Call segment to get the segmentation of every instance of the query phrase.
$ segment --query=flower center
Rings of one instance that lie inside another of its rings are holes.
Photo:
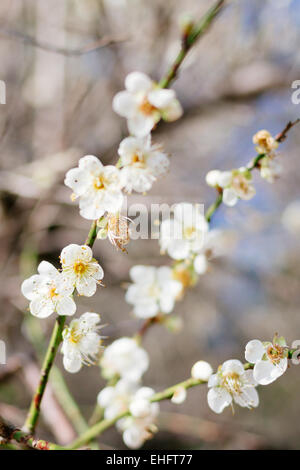
[[[69,341],[74,344],[78,344],[81,339],[82,335],[79,334],[76,329],[72,329],[70,334]]]
[[[74,263],[74,272],[78,275],[82,275],[86,272],[88,268],[88,264],[86,264],[81,261],[78,261]]]
[[[148,292],[149,296],[156,298],[156,299],[159,298],[160,294],[160,290],[159,286],[155,283],[153,284],[149,287]]]
[[[143,155],[140,155],[136,153],[136,154],[133,155],[132,159],[132,163],[135,167],[144,168],[145,166],[145,160]]]
[[[103,176],[104,175],[100,175],[96,177],[95,176],[93,183],[93,188],[97,190],[104,189],[105,185],[105,180]]]
[[[172,278],[180,282],[183,286],[184,287],[188,287],[193,285],[192,278],[191,274],[188,269],[174,269],[176,270],[173,270]]]
[[[268,358],[273,362],[271,363],[279,363],[280,361],[284,356],[284,348],[278,345],[273,345],[272,343],[267,349],[267,354]]]
[[[158,109],[152,105],[148,100],[146,97],[145,97],[139,106],[139,108],[140,112],[147,116],[151,115],[152,114]]]
[[[57,294],[56,289],[56,287],[54,286],[52,287],[51,288],[49,292],[50,298],[53,299],[53,298],[58,296],[60,294]]]
[[[195,235],[196,231],[195,227],[191,226],[189,227],[184,228],[184,233],[183,231],[184,237],[184,238],[189,239],[190,239]]]
[[[238,374],[234,372],[226,373],[223,377],[222,386],[227,389],[228,392],[232,394],[239,394],[241,393],[242,385],[239,374]]]

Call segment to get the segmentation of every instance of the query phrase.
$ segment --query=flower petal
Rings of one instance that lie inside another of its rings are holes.
[[[138,137],[144,137],[148,135],[150,133],[157,121],[157,119],[153,116],[152,115],[148,116],[144,116],[144,115],[139,113],[135,115],[128,118],[128,129],[130,133]]]
[[[45,297],[40,296],[35,298],[30,302],[30,312],[35,316],[39,318],[45,318],[49,317],[53,312],[54,314],[54,307],[53,303],[50,299],[46,299]]]
[[[226,407],[230,405],[232,401],[232,398],[230,394],[224,388],[220,387],[213,387],[215,388],[211,388],[208,392],[207,398],[209,407],[216,413],[221,414],[225,407]]]
[[[76,305],[73,299],[73,298],[64,296],[66,297],[62,297],[57,303],[56,306],[56,310],[59,315],[68,316],[74,315],[76,311]]]
[[[82,363],[80,353],[75,350],[72,355],[64,355],[63,360],[64,368],[70,373],[76,373],[81,369],[82,365]]]
[[[245,360],[251,363],[255,363],[262,358],[265,353],[265,348],[262,343],[261,341],[255,339],[247,343],[245,350]]]
[[[112,104],[112,107],[115,112],[121,116],[127,118],[131,118],[134,114],[136,110],[136,103],[132,94],[127,91],[121,91],[114,96]]]
[[[162,89],[158,88],[158,89],[153,90],[149,93],[148,94],[148,99],[151,104],[155,107],[159,109],[163,109],[169,106],[175,98],[175,94],[174,90],[168,89]]]
[[[95,280],[94,279],[90,277],[85,277],[87,278],[82,278],[77,280],[76,284],[76,288],[79,295],[81,295],[89,297],[93,296],[95,293],[97,288],[97,284]]]
[[[223,192],[223,198],[222,200],[224,204],[230,207],[232,207],[237,203],[238,199],[238,198],[236,194],[233,190],[229,188],[225,188]]]
[[[136,71],[127,75],[127,76],[125,80],[125,86],[126,88],[130,93],[147,92],[153,87],[153,81],[145,74],[141,72]]]

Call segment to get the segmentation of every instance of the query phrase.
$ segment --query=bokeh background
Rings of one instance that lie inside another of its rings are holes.
[[[19,291],[22,280],[35,272],[37,263],[42,259],[55,262],[64,245],[84,242],[90,223],[79,217],[78,206],[70,201],[70,190],[63,185],[64,174],[85,154],[97,155],[107,164],[116,162],[118,144],[126,134],[126,122],[112,112],[112,96],[123,87],[124,78],[129,71],[142,70],[158,80],[176,56],[180,43],[180,19],[187,13],[196,19],[213,3],[209,0],[2,0],[0,4],[0,79],[5,81],[7,89],[6,105],[0,105],[0,300],[1,304],[0,339],[6,341],[8,364],[0,367],[0,412],[16,424],[22,424],[38,374],[38,356],[45,350],[54,319],[36,320],[27,313],[27,303]],[[186,59],[174,87],[185,110],[183,118],[176,123],[160,125],[154,135],[154,142],[163,142],[166,150],[172,155],[170,175],[155,184],[151,192],[143,201],[199,201],[207,206],[213,201],[214,191],[205,184],[205,173],[213,168],[228,169],[246,164],[254,154],[252,136],[259,129],[266,128],[275,134],[282,130],[287,122],[300,116],[300,105],[291,104],[291,83],[300,77],[300,2],[296,0],[233,0]],[[300,128],[295,127],[280,148],[283,170],[281,178],[272,186],[255,175],[257,196],[249,202],[241,202],[234,208],[221,208],[212,221],[212,227],[226,228],[235,234],[235,246],[226,256],[211,263],[210,270],[176,307],[174,316],[182,319],[182,330],[173,334],[164,326],[156,325],[147,333],[144,344],[151,357],[151,365],[143,381],[158,391],[189,376],[192,364],[198,359],[206,359],[215,366],[230,358],[244,359],[244,346],[250,338],[271,339],[276,331],[284,335],[289,343],[300,338],[300,221],[299,209],[293,212],[293,223],[283,224],[282,217],[288,205],[299,198],[300,172],[299,156]],[[154,449],[299,449],[300,422],[297,418],[299,411],[300,368],[291,366],[288,372],[274,384],[259,390],[261,401],[260,408],[250,411],[237,408],[234,417],[228,408],[220,417],[209,410],[206,400],[206,386],[190,390],[186,402],[181,405],[161,403],[160,432],[144,447]],[[78,314],[91,309],[102,314],[108,342],[118,337],[133,334],[140,325],[124,300],[124,288],[130,267],[135,264],[170,264],[172,260],[160,255],[157,240],[138,240],[130,244],[127,255],[117,251],[107,241],[95,242],[94,253],[104,268],[106,289],[100,289],[92,299],[79,299]],[[97,394],[104,383],[97,368],[92,366],[75,375],[63,374],[85,417],[91,415]],[[39,426],[39,436],[66,443],[74,434],[51,387],[46,397],[43,418]],[[102,447],[124,448],[121,437],[114,428],[101,436]],[[61,370],[61,357],[58,353],[56,364]],[[142,201],[136,195],[131,201]]]

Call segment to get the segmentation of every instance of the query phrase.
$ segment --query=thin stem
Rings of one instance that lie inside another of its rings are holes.
[[[192,27],[192,30],[188,34],[183,36],[182,41],[181,49],[176,58],[174,62],[166,74],[159,83],[160,88],[167,88],[176,77],[179,68],[186,56],[190,49],[201,36],[206,32],[208,28],[223,6],[224,6],[225,0],[218,0],[206,13],[196,25]]]
[[[85,242],[85,244],[91,247],[93,246],[97,236],[97,222],[96,220],[92,222],[88,236]]]
[[[41,403],[45,390],[48,380],[50,371],[54,361],[58,347],[61,341],[63,328],[65,323],[66,318],[65,316],[57,317],[44,361],[41,372],[40,380],[37,388],[32,400],[31,404],[24,427],[25,430],[30,433],[34,433],[35,428],[39,417]]]
[[[221,204],[222,202],[223,196],[223,192],[220,192],[217,197],[215,201],[207,210],[205,214],[205,219],[206,217],[207,222],[210,222],[211,218]]]

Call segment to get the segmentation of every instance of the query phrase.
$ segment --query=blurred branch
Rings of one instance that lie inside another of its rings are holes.
[[[213,7],[210,8],[207,12],[196,25],[193,25],[191,30],[183,34],[182,40],[182,44],[181,49],[174,62],[167,73],[165,77],[162,78],[159,84],[161,88],[167,88],[176,77],[179,68],[186,56],[189,51],[199,38],[206,32],[208,28],[223,6],[224,6],[225,0],[218,0]]]
[[[78,49],[68,49],[60,47],[55,46],[44,42],[39,42],[33,37],[21,32],[6,28],[5,26],[0,25],[0,36],[5,37],[11,38],[40,49],[54,53],[67,56],[80,56],[87,53],[95,51],[104,47],[127,41],[129,37],[116,37],[106,36]]]

